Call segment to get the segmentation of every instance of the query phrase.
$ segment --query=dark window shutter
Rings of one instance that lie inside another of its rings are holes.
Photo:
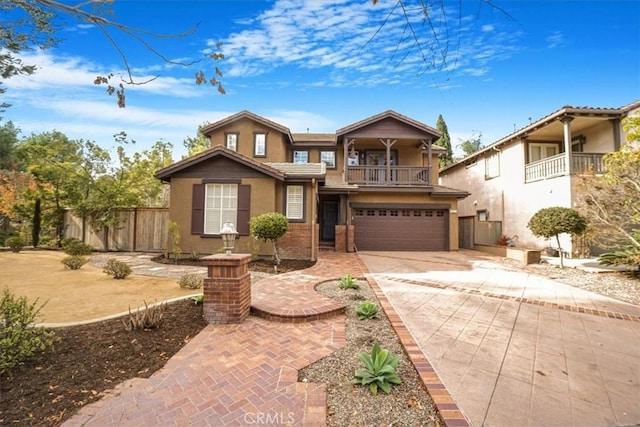
[[[191,230],[191,234],[204,234],[204,218],[205,196],[205,184],[194,184],[192,192],[192,207]]]
[[[251,185],[239,185],[238,188],[237,221],[237,230],[240,235],[249,235],[250,233],[249,227],[250,217],[250,195]]]

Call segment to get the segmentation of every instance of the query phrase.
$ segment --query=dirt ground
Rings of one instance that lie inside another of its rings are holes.
[[[46,303],[41,311],[40,323],[64,323],[90,320],[125,312],[144,306],[144,302],[152,303],[174,298],[196,294],[202,292],[180,288],[175,279],[132,275],[123,280],[116,280],[101,271],[102,269],[86,264],[79,270],[67,270],[60,261],[67,255],[57,251],[23,251],[19,253],[0,252],[0,290],[7,288],[19,296],[26,296],[31,302],[37,298],[39,303]]]

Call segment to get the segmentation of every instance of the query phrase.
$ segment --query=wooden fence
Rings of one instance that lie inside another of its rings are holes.
[[[108,231],[107,239],[108,243],[108,250],[121,251],[163,252],[166,245],[169,216],[169,210],[165,208],[133,208],[120,210],[116,214],[118,225]],[[105,238],[104,231],[96,231],[92,229],[89,221],[75,215],[73,211],[66,211],[64,220],[65,228],[64,238],[77,238],[98,250],[104,250],[103,242]]]

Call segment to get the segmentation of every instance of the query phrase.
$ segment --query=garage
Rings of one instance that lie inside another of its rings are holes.
[[[356,246],[358,251],[444,251],[448,250],[448,217],[448,208],[412,207],[394,208],[375,206],[369,207],[358,207],[353,210],[353,220]]]

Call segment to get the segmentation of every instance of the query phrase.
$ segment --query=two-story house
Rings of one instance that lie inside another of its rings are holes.
[[[618,150],[627,138],[620,121],[629,114],[640,108],[640,100],[620,108],[598,108],[565,106],[501,139],[485,148],[440,171],[440,181],[442,185],[465,189],[472,195],[458,204],[459,228],[459,246],[464,249],[484,244],[495,245],[501,235],[515,238],[515,245],[539,249],[556,244],[534,237],[527,227],[528,220],[540,209],[553,206],[574,207],[580,196],[580,175],[589,172],[599,173],[603,171],[603,154]],[[564,236],[560,246],[570,254],[589,251],[580,239],[573,241],[568,236]]]
[[[214,253],[222,246],[219,232],[224,222],[233,222],[239,233],[238,250],[266,255],[271,251],[267,244],[257,248],[249,232],[249,218],[268,212],[281,212],[289,219],[289,231],[279,242],[282,258],[316,259],[320,246],[342,252],[360,250],[424,250],[437,251],[458,250],[457,204],[468,192],[438,185],[438,155],[443,151],[433,143],[441,135],[436,129],[393,111],[387,111],[342,128],[331,134],[291,133],[287,127],[250,112],[243,111],[202,128],[202,133],[211,140],[210,149],[157,171],[156,178],[171,184],[170,218],[178,224],[181,238],[180,246],[184,252]]]

